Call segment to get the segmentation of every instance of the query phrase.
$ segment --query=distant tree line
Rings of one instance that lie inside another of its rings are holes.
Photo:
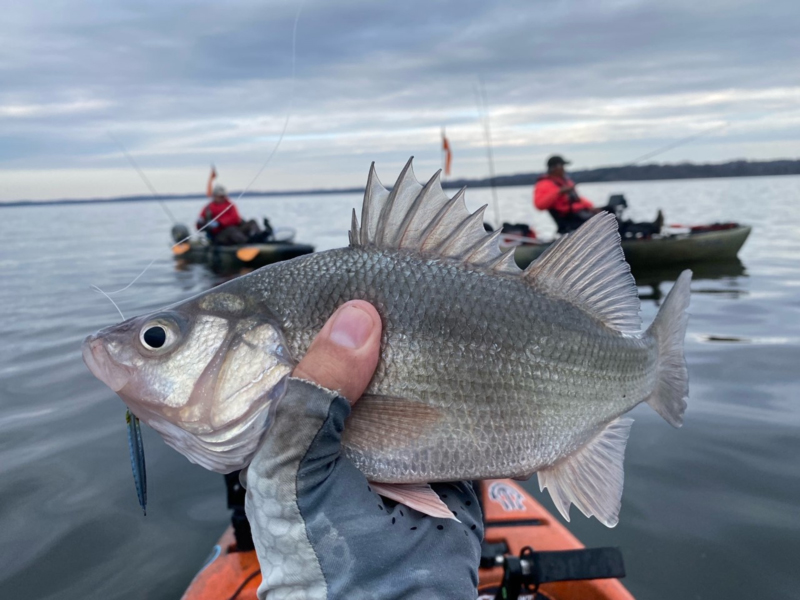
[[[750,161],[741,160],[718,164],[695,164],[691,163],[634,165],[583,170],[571,171],[569,176],[577,183],[662,180],[679,179],[795,175],[800,175],[800,160]],[[0,207],[31,205],[42,206],[54,204],[66,204],[143,201],[147,202],[155,200],[152,196],[128,196],[112,198],[99,198],[88,200],[70,199],[42,201],[21,200],[10,202],[0,202]],[[351,188],[277,191],[250,191],[247,196],[275,196],[321,194],[363,193],[363,187]],[[542,173],[524,173],[512,175],[501,175],[494,178],[494,186],[508,186],[533,185]],[[461,179],[444,181],[442,186],[448,188],[473,187],[486,187],[492,185],[490,177],[481,179]],[[204,194],[162,195],[159,200],[205,199]],[[233,190],[230,195],[233,199],[240,193]]]
[[[695,164],[691,163],[634,165],[570,171],[569,176],[577,183],[609,182],[618,181],[638,181],[705,178],[793,175],[800,175],[800,160],[751,161],[739,160],[720,164]],[[521,174],[495,176],[494,181],[495,186],[533,185],[543,173],[525,173]],[[491,178],[451,180],[444,182],[444,187],[453,188],[491,186]]]

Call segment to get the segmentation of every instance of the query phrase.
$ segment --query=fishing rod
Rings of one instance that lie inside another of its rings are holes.
[[[496,226],[500,226],[500,214],[496,188],[496,180],[490,119],[483,78],[478,77],[478,83],[474,87],[479,118],[483,127],[485,144],[490,174],[489,180],[492,193],[493,212]],[[644,161],[655,157],[663,153],[710,134],[729,127],[729,123],[725,122],[680,139],[638,157],[624,164],[620,168],[634,166]]]
[[[483,80],[480,76],[474,89],[478,108],[479,117],[482,121],[486,151],[490,174],[490,185],[492,193],[494,218],[496,227],[500,228],[501,224],[499,205],[495,183],[495,172],[493,152],[490,119]]]

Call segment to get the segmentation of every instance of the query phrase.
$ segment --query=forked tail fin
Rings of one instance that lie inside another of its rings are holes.
[[[656,339],[658,349],[657,370],[658,379],[655,388],[645,401],[668,422],[675,427],[681,426],[688,399],[688,374],[683,349],[685,333],[688,320],[687,310],[690,299],[690,286],[692,274],[691,270],[684,270],[667,296],[653,323],[647,333]]]

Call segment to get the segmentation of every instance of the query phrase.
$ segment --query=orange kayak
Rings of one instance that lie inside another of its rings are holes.
[[[503,586],[514,585],[514,591],[500,597],[533,599],[536,584],[531,582],[532,576],[540,581],[537,599],[564,600],[634,600],[631,595],[615,576],[624,574],[621,557],[615,549],[586,549],[573,535],[518,484],[510,480],[492,480],[480,483],[486,529],[480,575],[479,595],[481,600],[492,600]],[[256,600],[256,591],[261,582],[261,574],[255,551],[237,552],[233,530],[230,526],[219,540],[212,553],[183,596],[183,600]],[[520,580],[527,584],[520,588]],[[583,577],[605,577],[587,579]]]

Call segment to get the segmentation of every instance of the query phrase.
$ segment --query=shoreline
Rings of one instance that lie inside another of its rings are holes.
[[[696,164],[692,163],[611,167],[580,170],[570,173],[570,178],[578,184],[591,183],[686,180],[697,179],[719,179],[800,175],[800,160],[780,160],[759,162],[743,160],[717,164]],[[139,195],[83,199],[27,200],[0,201],[0,208],[81,204],[94,204],[132,202],[149,202],[206,199],[205,193],[191,194],[170,194],[158,197]],[[441,182],[444,189],[499,187],[533,186],[541,173],[522,173],[507,175],[498,175],[493,178],[458,179]],[[348,187],[344,188],[270,191],[249,191],[246,196],[267,197],[345,194],[364,193],[364,187]],[[231,191],[229,196],[236,197],[240,191]]]

